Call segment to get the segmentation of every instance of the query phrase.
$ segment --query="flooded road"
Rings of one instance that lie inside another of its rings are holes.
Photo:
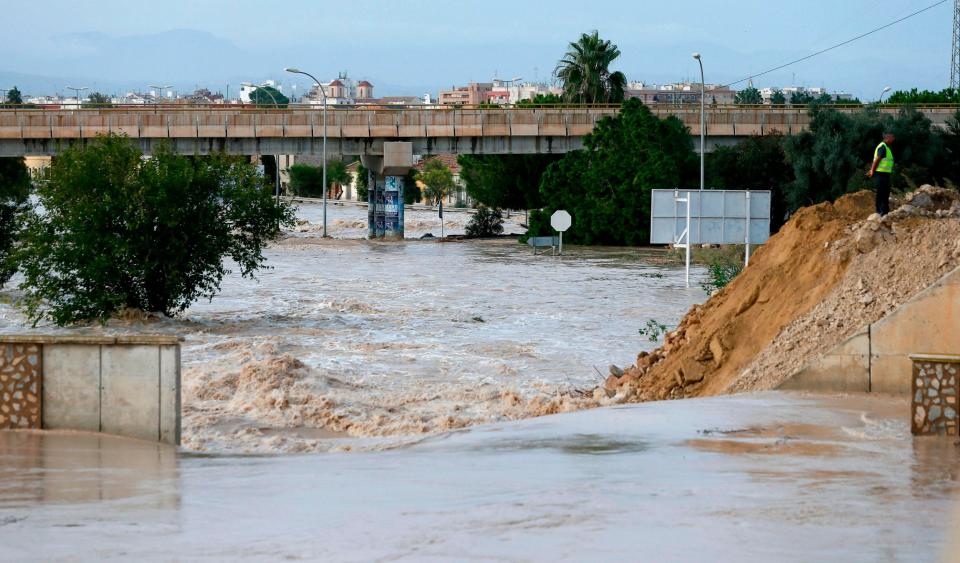
[[[93,331],[169,332],[182,335],[184,447],[197,451],[288,452],[383,448],[416,441],[434,432],[579,408],[558,397],[558,392],[591,388],[607,375],[608,364],[631,365],[639,351],[655,345],[637,332],[650,318],[674,327],[690,306],[706,297],[700,288],[685,289],[682,269],[658,253],[633,249],[570,248],[564,258],[537,255],[514,240],[447,242],[413,240],[397,243],[320,239],[315,232],[295,233],[266,251],[269,270],[261,271],[256,282],[233,275],[224,280],[221,293],[211,302],[196,303],[181,318],[141,322],[115,322]],[[345,205],[328,213],[333,237],[350,236],[349,228],[336,221],[365,221],[365,208]],[[0,331],[24,331],[28,324],[14,307],[0,303]],[[301,206],[300,215],[316,230],[320,206]],[[464,223],[468,215],[462,213],[449,220]],[[408,226],[418,220],[413,212],[407,214]],[[59,330],[40,326],[40,333]],[[15,300],[16,291],[3,292]]]
[[[0,543],[4,560],[29,561],[55,559],[146,560],[193,559],[451,560],[844,561],[936,561],[945,555],[947,537],[960,531],[949,519],[960,489],[960,450],[949,440],[911,438],[904,402],[874,397],[823,398],[769,393],[622,406],[478,427],[435,436],[413,446],[393,451],[322,455],[221,456],[180,453],[170,447],[98,435],[0,432]]]

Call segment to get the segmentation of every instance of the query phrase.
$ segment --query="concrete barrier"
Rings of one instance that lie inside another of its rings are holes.
[[[862,329],[843,343],[806,366],[782,383],[779,389],[833,392],[876,392],[906,396],[911,394],[913,366],[910,356],[915,354],[938,355],[960,355],[960,267],[947,274],[931,286],[916,295],[889,315]]]
[[[0,429],[27,428],[64,429],[100,432],[173,444],[180,444],[180,338],[165,335],[87,336],[0,335]]]

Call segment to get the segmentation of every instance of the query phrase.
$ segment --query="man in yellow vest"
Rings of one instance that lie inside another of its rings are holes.
[[[891,178],[894,166],[894,158],[891,147],[896,137],[892,133],[886,132],[883,141],[875,149],[874,159],[867,177],[873,177],[876,191],[876,212],[882,216],[889,213],[889,200],[891,184]]]

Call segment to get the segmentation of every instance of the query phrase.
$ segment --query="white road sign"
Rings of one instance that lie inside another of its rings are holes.
[[[564,210],[557,210],[551,217],[551,226],[557,231],[562,233],[570,228],[572,221],[570,214]]]

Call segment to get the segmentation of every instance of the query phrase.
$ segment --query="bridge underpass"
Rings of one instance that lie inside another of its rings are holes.
[[[360,156],[375,176],[370,179],[370,236],[402,236],[403,175],[410,169],[413,155],[458,154],[560,154],[583,147],[583,139],[603,118],[617,114],[620,106],[586,106],[485,108],[357,106],[328,108],[326,123],[320,106],[294,106],[279,108],[219,105],[207,106],[131,106],[83,109],[0,109],[0,156],[54,156],[68,146],[110,133],[127,135],[147,155],[161,143],[168,143],[180,154],[202,155],[220,152],[238,155],[322,155],[323,137],[327,137],[327,157]],[[718,146],[733,145],[745,137],[774,134],[797,134],[808,129],[812,118],[806,108],[759,106],[713,106],[706,109],[705,148],[708,153]],[[675,116],[689,128],[696,151],[700,150],[700,106],[650,106],[658,117]],[[938,126],[943,127],[957,107],[919,107]],[[861,107],[837,106],[838,111],[859,112]],[[878,111],[895,114],[900,108],[886,107]]]

